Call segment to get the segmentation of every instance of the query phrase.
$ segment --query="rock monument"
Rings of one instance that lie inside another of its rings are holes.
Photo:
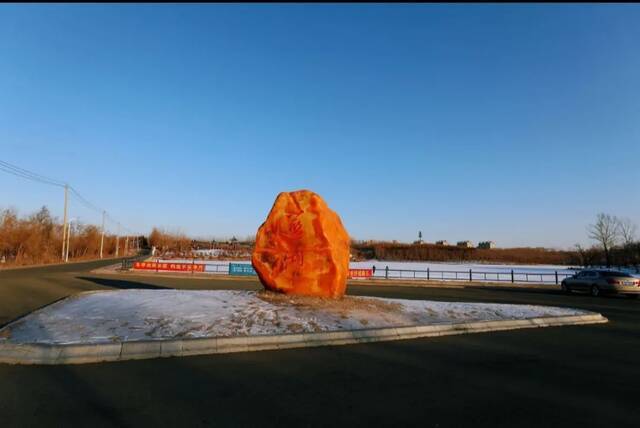
[[[325,201],[317,194],[307,189],[291,192],[283,192],[278,195],[266,220],[258,229],[255,246],[252,256],[252,264],[264,287],[268,290],[289,294],[305,295],[336,298],[342,297],[346,289],[346,283],[349,272],[349,258],[350,246],[349,237],[338,215],[328,207]]]

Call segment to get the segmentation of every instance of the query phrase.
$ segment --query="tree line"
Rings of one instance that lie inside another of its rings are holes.
[[[539,264],[576,264],[578,260],[577,253],[573,251],[554,250],[542,248],[511,248],[489,249],[471,248],[423,243],[419,244],[410,244],[383,242],[364,243],[360,242],[352,242],[352,255],[358,260],[376,259],[380,260],[407,261],[471,262],[504,263]]]
[[[192,239],[188,237],[182,232],[170,232],[154,226],[148,238],[149,245],[156,248],[157,255],[162,255],[182,257],[186,257],[190,256],[192,248]]]
[[[51,215],[47,207],[43,206],[40,210],[30,215],[20,217],[15,209],[11,208],[0,210],[0,266],[13,266],[54,263],[62,261],[63,223]],[[100,254],[101,230],[98,226],[73,222],[70,226],[71,237],[70,238],[69,259],[78,260],[99,258]],[[105,234],[103,250],[103,257],[115,257],[117,236],[110,234]],[[119,254],[123,255],[125,250],[125,239],[120,238],[119,243]]]
[[[637,237],[637,226],[632,220],[604,213],[599,213],[596,218],[595,222],[587,227],[588,237],[597,243],[589,248],[585,248],[578,244],[575,247],[580,259],[579,264],[585,266],[634,266],[638,267],[640,264],[640,242]]]
[[[352,241],[351,252],[355,259],[403,260],[410,261],[479,261],[499,263],[550,264],[592,266],[640,266],[640,242],[637,236],[637,225],[630,220],[603,213],[599,213],[595,222],[587,227],[588,237],[596,243],[587,248],[577,244],[572,250],[554,250],[542,248],[508,248],[490,249],[468,248],[421,243],[416,244]],[[59,220],[51,215],[44,205],[40,210],[30,215],[20,217],[15,209],[0,210],[0,266],[54,263],[61,261],[63,226]],[[187,257],[191,256],[192,250],[201,248],[203,244],[180,232],[172,232],[154,227],[148,237],[141,237],[141,247],[154,246],[159,254]],[[98,258],[100,253],[101,230],[98,226],[73,222],[71,226],[71,240],[69,258],[76,260]],[[251,252],[254,243],[252,237],[242,241],[233,238],[229,241],[216,243],[215,247],[231,251]],[[115,257],[117,240],[114,234],[105,234],[103,253],[104,257]],[[125,249],[125,239],[120,239],[118,253],[123,256]]]
[[[221,238],[208,240],[200,239],[193,239],[189,237],[182,232],[176,231],[171,232],[154,226],[149,237],[149,244],[155,251],[154,255],[158,257],[168,257],[187,258],[194,257],[193,251],[214,249],[220,251],[215,255],[208,255],[199,254],[197,258],[214,259],[243,259],[250,257],[255,241],[255,236],[248,236],[241,240],[237,239],[234,235],[231,239]]]
[[[373,241],[351,241],[351,252],[354,259],[359,260],[372,259],[406,261],[478,262],[497,263],[544,264],[583,266],[640,266],[640,244],[636,237],[637,227],[631,220],[620,218],[606,214],[598,214],[595,223],[587,227],[588,237],[596,242],[589,249],[578,245],[568,250],[524,247],[518,248],[500,248],[486,249],[419,243],[408,244],[395,242]],[[158,255],[190,257],[192,250],[212,247],[226,250],[222,256],[228,256],[234,251],[241,251],[248,254],[252,251],[254,243],[253,236],[243,240],[232,239],[225,242],[194,240],[179,232],[170,232],[154,227],[149,238],[149,244],[156,247]]]

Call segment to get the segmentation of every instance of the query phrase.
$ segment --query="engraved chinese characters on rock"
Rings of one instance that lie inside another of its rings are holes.
[[[265,289],[291,294],[311,295],[337,298],[344,294],[348,275],[349,251],[349,237],[338,215],[330,209],[321,197],[315,193],[307,190],[284,192],[279,194],[266,220],[258,230],[252,263]]]

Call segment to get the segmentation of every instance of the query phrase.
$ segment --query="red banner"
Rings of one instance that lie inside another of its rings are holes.
[[[349,269],[349,278],[371,278],[373,275],[373,270],[371,269]]]
[[[159,262],[135,262],[133,266],[134,269],[145,270],[159,270],[168,271],[199,272],[205,272],[205,264],[183,263]]]

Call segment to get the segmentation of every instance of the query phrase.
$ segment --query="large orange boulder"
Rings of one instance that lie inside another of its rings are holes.
[[[290,294],[306,295],[339,298],[344,295],[349,269],[349,256],[350,246],[349,237],[338,215],[328,207],[324,200],[316,193],[306,190],[283,192],[278,195],[266,220],[258,229],[255,246],[252,256],[252,263],[264,287],[268,290]]]

